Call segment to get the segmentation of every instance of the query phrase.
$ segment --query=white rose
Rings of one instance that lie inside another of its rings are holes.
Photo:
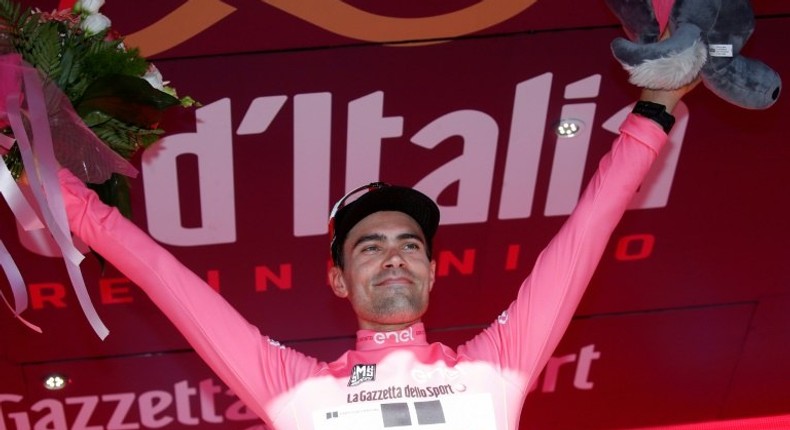
[[[104,15],[100,13],[90,15],[86,16],[81,22],[80,27],[89,34],[96,34],[110,27],[111,23],[110,19]]]
[[[75,11],[82,13],[90,14],[94,14],[98,12],[100,8],[105,4],[105,0],[81,0],[76,3],[74,7]]]
[[[163,91],[164,87],[163,77],[161,73],[155,66],[151,65],[143,77],[153,88]]]

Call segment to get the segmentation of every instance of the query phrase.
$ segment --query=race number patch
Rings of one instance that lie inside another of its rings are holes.
[[[365,430],[410,429],[455,430],[459,429],[496,430],[496,423],[494,415],[493,401],[489,393],[483,394],[466,394],[447,396],[432,400],[413,400],[406,398],[393,401],[355,403],[326,410],[313,411],[313,422],[316,430]]]

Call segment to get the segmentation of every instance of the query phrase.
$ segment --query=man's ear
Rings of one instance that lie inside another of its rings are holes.
[[[431,291],[434,285],[435,280],[436,266],[436,260],[432,259],[430,263],[429,287],[429,291]]]
[[[337,266],[332,266],[329,270],[328,274],[328,278],[329,284],[333,291],[335,295],[341,298],[346,298],[348,295],[348,289],[346,288],[345,281],[343,277],[343,272],[341,268]]]

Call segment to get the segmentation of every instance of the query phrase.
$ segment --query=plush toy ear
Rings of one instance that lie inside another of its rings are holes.
[[[751,109],[764,109],[770,107],[778,98],[781,87],[781,80],[778,73],[762,62],[744,57],[739,53],[751,35],[755,25],[754,15],[748,0],[728,0],[723,2],[716,21],[706,36],[710,49],[710,57],[702,70],[703,82],[707,88],[726,101],[741,107]]]
[[[639,87],[654,89],[675,89],[691,83],[699,74],[707,58],[707,48],[701,39],[701,32],[699,28],[690,24],[677,29],[670,38],[660,42],[645,44],[637,44],[622,38],[615,39],[611,44],[614,55],[624,68],[630,75],[629,82]]]
[[[656,17],[653,11],[652,0],[606,0],[607,7],[611,10],[621,23],[625,32],[629,39],[638,44],[649,43],[656,42],[659,38],[661,31]]]
[[[655,89],[675,89],[685,85],[696,79],[707,58],[707,49],[702,39],[702,28],[690,21],[672,22],[671,17],[683,16],[682,9],[688,2],[668,0],[607,0],[607,4],[623,25],[631,41],[619,37],[612,42],[612,50],[615,57],[630,74],[630,82],[639,87]],[[671,38],[658,41],[668,20],[672,28]]]

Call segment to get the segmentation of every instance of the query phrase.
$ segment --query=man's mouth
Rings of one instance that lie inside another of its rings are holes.
[[[379,282],[374,285],[379,286],[384,286],[382,287],[392,286],[407,285],[412,283],[410,279],[405,277],[394,277],[390,278],[386,278]]]
[[[413,279],[408,273],[401,269],[391,269],[384,272],[380,273],[378,279],[375,280],[374,285],[377,286],[385,286],[383,287],[391,286],[408,285],[413,284]]]

